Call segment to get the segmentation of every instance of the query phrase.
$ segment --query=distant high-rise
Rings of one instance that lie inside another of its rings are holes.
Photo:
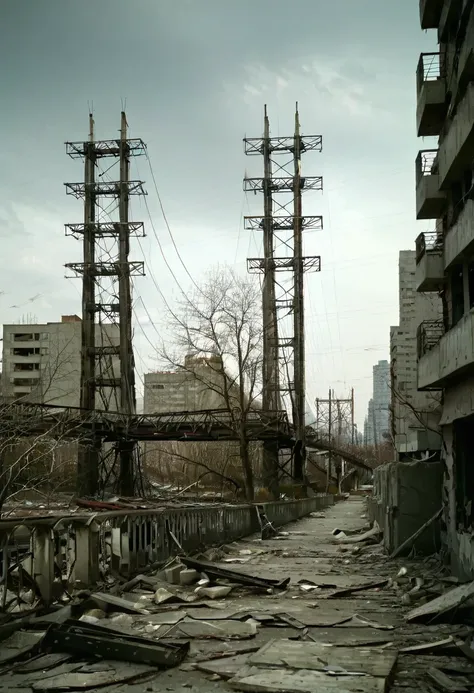
[[[364,428],[364,443],[368,445],[377,445],[385,442],[389,433],[390,391],[390,366],[388,360],[380,360],[377,364],[373,366],[373,395],[368,405],[368,412]]]

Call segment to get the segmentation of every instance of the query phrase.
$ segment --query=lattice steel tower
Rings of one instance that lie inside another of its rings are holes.
[[[144,236],[144,223],[129,221],[129,201],[131,195],[144,194],[142,181],[130,180],[130,158],[145,153],[145,143],[140,139],[128,139],[126,115],[122,112],[119,138],[100,141],[94,140],[94,123],[92,115],[89,116],[89,140],[85,142],[66,142],[66,152],[72,159],[83,158],[85,165],[85,180],[80,183],[65,183],[67,193],[84,200],[84,223],[65,225],[66,234],[83,240],[83,262],[66,264],[76,275],[82,277],[82,318],[80,407],[85,410],[101,409],[117,411],[125,417],[135,413],[136,405],[134,359],[132,341],[132,320],[131,277],[144,274],[143,262],[129,261],[130,236]],[[137,483],[137,451],[135,441],[128,441],[125,436],[115,449],[103,454],[100,433],[91,432],[90,440],[81,441],[78,455],[77,490],[80,495],[97,495],[106,484],[124,495],[134,495]],[[119,180],[114,180],[110,173],[117,164],[119,168]]]
[[[303,230],[322,229],[322,216],[302,216],[302,192],[310,190],[322,190],[322,177],[301,176],[301,155],[307,151],[322,151],[322,137],[318,135],[301,136],[298,106],[296,104],[294,136],[290,137],[270,137],[269,121],[265,105],[263,138],[245,138],[245,154],[250,155],[262,155],[264,162],[264,178],[245,178],[244,191],[262,192],[264,196],[264,216],[245,216],[246,229],[263,229],[264,258],[248,258],[248,271],[263,273],[262,301],[264,326],[263,409],[281,409],[283,400],[291,408],[296,440],[294,450],[294,476],[297,481],[304,481],[306,449],[305,386],[304,271],[320,271],[320,256],[303,256]],[[293,316],[292,325],[287,336],[283,336],[285,316]],[[290,281],[276,280],[276,273],[290,273]],[[276,245],[283,247],[283,255],[275,256]]]

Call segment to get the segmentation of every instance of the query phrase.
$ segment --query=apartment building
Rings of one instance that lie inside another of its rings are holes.
[[[433,230],[419,235],[416,242],[417,263],[416,274],[417,289],[421,292],[439,292],[443,302],[443,319],[426,319],[421,322],[418,332],[418,387],[421,391],[442,393],[443,403],[440,422],[443,436],[445,522],[446,540],[454,571],[474,578],[473,522],[474,516],[474,355],[474,208],[473,181],[474,143],[474,10],[472,0],[420,0],[421,28],[436,30],[438,51],[420,56],[417,75],[417,127],[419,136],[438,138],[431,148],[420,151],[416,160],[416,213],[419,220],[431,220]]]
[[[75,315],[62,316],[61,322],[50,322],[42,324],[4,324],[3,329],[3,351],[2,392],[3,396],[10,399],[40,402],[60,406],[69,406],[78,407],[80,402],[81,348],[81,319]],[[119,325],[106,324],[96,330],[97,346],[114,346],[119,344]],[[104,371],[101,375],[105,377],[119,377],[119,362],[117,356],[109,356],[106,361],[102,360]],[[114,404],[114,393],[110,387],[109,409],[118,409]],[[105,408],[106,403],[98,400],[96,404],[97,408]]]
[[[144,413],[154,413],[196,411],[207,409],[221,409],[226,407],[222,394],[222,378],[223,368],[222,359],[218,356],[211,356],[206,358],[189,355],[185,357],[184,368],[176,371],[168,372],[152,372],[144,375]]]
[[[417,390],[417,327],[424,320],[436,321],[442,318],[442,303],[438,292],[421,293],[416,291],[416,251],[405,250],[399,252],[399,325],[390,327],[390,343],[391,359],[390,363],[391,399],[391,435],[399,460],[412,459],[429,455],[441,449],[441,439],[438,426],[441,412],[441,398],[439,392],[422,392]]]

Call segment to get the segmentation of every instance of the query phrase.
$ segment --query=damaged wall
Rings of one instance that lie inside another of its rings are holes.
[[[434,515],[441,506],[442,498],[443,466],[441,462],[413,462],[390,463],[379,467],[374,471],[374,490],[373,497],[369,503],[370,520],[376,520],[384,531],[384,547],[390,553],[396,549]],[[440,542],[440,524],[429,528],[416,540],[414,547],[417,552],[429,555],[439,550]]]

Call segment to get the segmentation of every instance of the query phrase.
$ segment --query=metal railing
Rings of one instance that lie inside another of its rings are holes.
[[[444,78],[446,73],[445,66],[446,64],[444,54],[437,52],[431,53],[422,53],[420,56],[417,68],[417,88],[419,92],[425,82],[434,81]]]
[[[418,358],[420,358],[436,346],[440,341],[445,332],[444,324],[442,319],[432,320],[423,321],[419,326],[417,332],[417,348]]]
[[[37,590],[46,604],[51,603],[60,594],[69,594],[69,586],[93,586],[98,582],[113,582],[113,575],[129,577],[152,565],[160,566],[180,551],[180,546],[186,553],[192,553],[214,545],[221,545],[242,538],[260,530],[260,521],[256,504],[228,505],[221,504],[209,507],[197,506],[188,508],[127,510],[55,517],[0,520],[0,582],[4,582],[6,573],[10,576],[8,590],[0,589],[0,611],[28,603],[26,594]],[[333,496],[318,494],[309,498],[260,504],[270,522],[277,528],[333,504]],[[12,591],[11,584],[17,586],[16,594]]]
[[[432,175],[438,173],[438,149],[432,149],[428,150],[423,150],[419,151],[416,161],[416,182],[418,184],[422,177]]]
[[[431,232],[422,232],[416,239],[416,263],[418,264],[426,252],[442,253],[443,247],[443,238],[441,234],[435,230]]]

